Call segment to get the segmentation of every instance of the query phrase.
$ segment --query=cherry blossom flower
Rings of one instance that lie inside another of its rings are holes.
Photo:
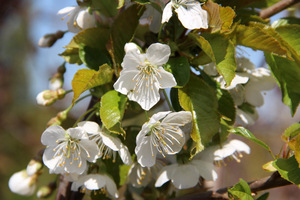
[[[91,139],[97,143],[100,150],[98,157],[99,158],[107,159],[112,157],[114,162],[116,158],[116,152],[118,152],[122,160],[126,165],[130,165],[132,162],[131,156],[129,151],[127,147],[123,144],[119,138],[113,136],[108,134],[103,131],[102,130],[97,123],[89,121],[78,122],[78,126],[82,128],[90,135]]]
[[[154,106],[158,102],[160,98],[159,91],[160,88],[168,88],[173,87],[177,85],[176,81],[172,74],[164,70],[162,66],[164,64],[167,62],[171,53],[170,47],[168,45],[157,43],[150,45],[146,53],[145,54],[141,53],[137,46],[134,44],[130,43],[125,45],[125,50],[126,54],[122,63],[123,70],[121,71],[119,79],[115,82],[114,87],[117,91],[123,94],[128,95],[129,100],[136,101],[144,110],[148,110]]]
[[[89,8],[87,7],[74,6],[70,7],[66,7],[58,11],[58,14],[63,14],[68,16],[68,22],[67,20],[68,29],[70,32],[77,33],[85,29],[87,29],[95,26],[96,24],[96,20],[94,15],[89,12]],[[64,19],[64,17],[61,18]]]
[[[43,155],[43,161],[46,166],[50,169],[50,173],[62,173],[73,173],[80,174],[84,173],[87,167],[87,161],[91,162],[95,162],[98,154],[99,154],[99,149],[96,143],[89,139],[88,135],[85,130],[79,127],[74,128],[70,128],[66,131],[61,127],[57,125],[54,125],[47,128],[43,133],[41,139],[42,144],[47,146]]]
[[[88,193],[92,191],[96,191],[101,189],[101,191],[114,199],[118,198],[120,196],[119,195],[116,184],[115,184],[114,180],[105,174],[87,174],[89,175],[84,175],[80,177],[77,181],[73,182],[71,188],[72,191],[78,191],[79,188],[82,188],[79,190],[83,193]]]
[[[163,11],[162,19],[162,23],[168,22],[172,15],[172,9],[174,9],[178,16],[178,18],[181,22],[184,27],[188,29],[201,29],[199,28],[207,29],[208,27],[208,16],[207,11],[202,9],[201,5],[198,1],[192,0],[171,0],[165,7]]]
[[[134,187],[138,188],[147,186],[152,180],[156,180],[161,169],[163,168],[164,164],[161,160],[157,160],[156,164],[154,166],[150,167],[143,167],[138,163],[134,163],[130,168],[128,173],[128,177],[130,182]]]
[[[178,153],[181,149],[185,142],[185,134],[180,127],[182,127],[191,122],[192,118],[192,114],[186,111],[176,112],[171,113],[170,111],[166,112],[160,112],[152,116],[149,121],[144,124],[141,131],[137,134],[136,141],[137,145],[135,151],[137,158],[138,163],[143,167],[150,167],[154,165],[156,160],[156,155],[158,152],[165,157],[164,153],[165,154],[172,155]]]
[[[200,159],[208,161],[213,161],[217,166],[226,165],[225,161],[223,160],[229,159],[233,159],[237,161],[238,162],[240,162],[240,158],[244,157],[243,156],[242,153],[250,154],[250,148],[248,145],[241,141],[236,139],[233,139],[233,140],[225,142],[222,146],[218,145],[214,145],[207,148],[198,155],[195,156],[199,159]]]
[[[15,193],[20,195],[29,196],[33,194],[36,188],[37,177],[39,176],[35,175],[29,176],[26,171],[27,170],[23,170],[18,172],[17,172],[12,175],[9,180],[9,182],[8,184],[11,191]]]
[[[159,187],[163,185],[165,183],[170,180],[177,189],[184,189],[191,188],[195,186],[199,183],[199,180],[200,176],[207,180],[213,180],[213,181],[217,179],[217,174],[215,170],[214,171],[214,166],[212,162],[210,162],[203,160],[193,159],[193,160],[187,163],[183,164],[179,164],[177,163],[166,166],[162,169],[160,174],[159,175],[155,184],[155,187]]]

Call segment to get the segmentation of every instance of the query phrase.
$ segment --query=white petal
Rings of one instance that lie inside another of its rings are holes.
[[[125,54],[126,53],[128,53],[130,51],[134,51],[139,54],[141,54],[141,53],[138,47],[135,43],[129,42],[131,43],[126,43],[124,47]]]
[[[129,165],[133,164],[132,163],[132,161],[130,153],[127,147],[128,146],[126,146],[122,144],[121,143],[120,151],[119,149],[119,154],[124,164]]]
[[[247,125],[253,125],[258,118],[258,113],[257,115],[256,109],[254,113],[249,113],[244,111],[240,109],[237,109],[236,112],[237,119],[236,120],[238,124]]]
[[[194,165],[188,164],[184,164],[182,165],[178,165],[171,177],[172,182],[176,188],[181,189],[185,189],[193,187],[197,185],[199,181],[199,177],[200,177],[199,173],[197,169]]]
[[[70,6],[72,7],[66,7],[62,9],[59,10],[57,14],[66,14],[73,11],[76,7],[74,6]]]
[[[95,26],[96,22],[96,20],[93,14],[90,14],[87,8],[85,9],[80,11],[78,14],[76,21],[78,26],[84,30],[85,29],[91,28]]]
[[[141,130],[136,137],[136,144],[140,144],[146,135],[151,131],[149,127],[149,123],[145,122],[147,123],[144,123]]]
[[[192,162],[196,167],[199,172],[199,173],[203,178],[207,180],[211,180],[215,181],[217,178],[218,177],[216,171],[214,170],[214,166],[212,162],[211,163],[206,161],[200,160],[193,160]]]
[[[65,136],[65,131],[62,127],[57,125],[53,125],[53,126],[48,127],[43,133],[41,137],[41,143],[44,145],[50,146],[53,145],[57,145],[56,141],[59,139],[64,138]]]
[[[71,12],[67,22],[68,29],[70,32],[77,33],[81,31],[81,30],[78,26],[76,20],[79,10],[80,12],[80,7],[75,7],[75,9]]]
[[[155,44],[151,44],[147,50],[146,55],[146,56],[148,60],[152,65],[156,65],[160,66],[166,63],[169,59],[171,52],[171,50],[169,46],[165,44],[157,43],[153,43]]]
[[[167,117],[165,117],[162,121],[162,123],[171,123],[186,124],[191,122],[192,120],[192,116],[191,112],[187,111],[182,111],[178,112],[174,112],[167,115]]]
[[[97,133],[101,131],[101,129],[97,123],[90,121],[83,121],[81,122],[80,122],[76,125],[79,127],[83,128],[87,133],[94,134],[99,134]]]
[[[86,156],[86,159],[91,162],[96,162],[96,159],[100,151],[97,144],[94,141],[90,140],[81,140],[80,142],[79,140],[79,145],[81,145],[84,149],[81,151],[85,152]]]
[[[61,158],[62,158],[62,156],[58,156],[54,157],[54,156],[56,152],[57,151],[53,151],[54,147],[49,146],[51,147],[46,148],[43,155],[43,163],[50,169],[51,173],[58,173],[58,171],[56,169],[59,163]]]
[[[80,127],[76,127],[74,128],[70,128],[65,132],[70,135],[71,138],[78,139],[89,139],[89,138],[86,131],[82,128]]]
[[[165,183],[169,181],[170,179],[168,176],[168,174],[166,170],[167,170],[167,168],[163,168],[157,179],[155,183],[155,187],[160,187]]]
[[[64,171],[68,173],[72,173],[83,174],[85,172],[87,168],[87,164],[86,160],[82,160],[82,162],[81,162],[78,160],[66,159],[64,167]]]
[[[143,167],[150,167],[154,165],[155,163],[157,151],[156,147],[150,146],[152,145],[149,136],[145,136],[143,140],[141,140],[141,143],[137,144],[136,149],[135,147],[135,152],[137,156],[137,160],[139,164]]]
[[[106,185],[105,176],[104,176],[97,174],[88,174],[90,175],[86,175],[83,180],[84,180],[84,185],[87,189],[92,190],[97,190],[102,188]]]
[[[160,67],[158,68],[160,72],[157,73],[159,73],[159,77],[157,78],[160,85],[159,87],[162,88],[169,88],[173,87],[177,85],[177,83],[172,73],[168,72],[167,71],[162,68],[164,67]]]
[[[231,82],[230,86],[228,87],[222,88],[225,89],[229,90],[234,88],[239,84],[244,84],[248,82],[249,78],[248,76],[244,76],[244,73],[238,74],[237,72],[234,78]]]
[[[169,20],[172,16],[172,2],[170,1],[165,7],[163,11],[162,18],[161,24],[162,23],[164,23],[169,21]]]
[[[170,111],[166,111],[162,112],[159,112],[155,114],[151,117],[149,123],[147,124],[151,125],[154,124],[158,121],[162,120],[164,118],[169,114],[172,112]]]
[[[104,179],[106,183],[106,188],[109,194],[115,198],[118,198],[119,196],[119,195],[116,184],[115,183],[111,178],[105,175],[104,178]]]
[[[116,82],[115,82],[113,86],[115,90],[121,93],[126,95],[132,90],[133,90],[136,84],[136,82],[132,80],[137,74],[138,76],[139,71],[137,70],[122,70],[120,74],[120,76]]]
[[[119,151],[119,150],[121,147],[122,142],[121,141],[119,138],[111,136],[103,132],[101,134],[103,143],[108,147],[114,151]]]
[[[180,6],[179,8],[175,10],[178,14],[178,17],[184,27],[188,29],[198,29],[202,28],[207,29],[208,27],[208,15],[206,11],[202,9],[200,3],[195,1],[194,2],[186,5],[187,9],[184,6]]]
[[[132,70],[136,70],[139,65],[143,65],[146,58],[146,55],[144,54],[142,54],[138,51],[131,50],[131,51],[126,52],[125,56],[124,57],[123,62],[121,64],[123,68],[123,70],[128,69]]]
[[[250,154],[250,147],[246,144],[243,142],[239,140],[233,139],[235,140],[231,140],[228,145],[232,145],[236,150],[236,151],[240,152],[244,152],[248,154]]]

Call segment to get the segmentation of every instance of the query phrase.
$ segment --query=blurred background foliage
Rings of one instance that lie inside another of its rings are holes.
[[[45,130],[46,124],[50,118],[54,117],[58,111],[65,107],[63,102],[54,105],[56,107],[44,108],[36,105],[35,96],[39,91],[47,88],[47,80],[56,70],[62,60],[48,49],[44,50],[38,49],[37,44],[38,39],[48,32],[44,30],[34,32],[36,27],[32,25],[32,22],[42,16],[50,13],[43,13],[44,6],[54,5],[59,8],[74,5],[75,1],[67,1],[63,3],[59,1],[47,0],[42,1],[18,0],[0,0],[0,120],[0,200],[21,200],[38,199],[34,196],[30,197],[21,196],[11,193],[8,187],[8,179],[14,172],[19,171],[25,168],[32,157],[33,157],[44,147],[40,142],[41,133]],[[288,107],[283,105],[281,101],[281,92],[277,88],[266,94],[265,101],[265,105],[259,109],[260,117],[258,122],[253,127],[248,127],[257,137],[268,144],[275,154],[279,154],[283,144],[280,139],[281,135],[286,128],[300,119],[300,113],[299,109],[294,118],[291,117]],[[218,168],[219,174],[219,178],[216,184],[212,185],[213,189],[232,185],[238,182],[239,178],[250,181],[271,175],[263,170],[261,166],[272,159],[269,153],[257,145],[248,141],[244,141],[251,146],[251,154],[244,157],[241,163],[231,162],[225,167]],[[294,200],[299,199],[300,191],[297,186],[290,186],[280,188],[272,189],[269,199],[274,200]],[[56,177],[48,175],[48,169],[44,168],[44,174],[40,177],[39,182],[40,186],[47,184]],[[53,18],[48,16],[47,19],[52,28],[55,27],[56,21],[60,17]],[[63,43],[54,44],[54,49],[60,48],[55,54],[62,52]],[[44,64],[35,68],[29,65],[36,62]],[[72,36],[70,33],[68,38],[64,38],[66,45]],[[41,68],[48,73],[37,74]],[[66,82],[72,79],[72,75],[68,74],[69,78],[66,76]],[[55,16],[56,11],[54,7],[50,16]],[[84,103],[80,109],[84,110],[88,106]],[[75,70],[79,67],[72,67],[71,72]],[[71,124],[72,120],[71,118],[66,124]],[[54,194],[48,199],[55,199]],[[42,53],[47,50],[48,54]],[[51,30],[54,32],[59,28]],[[256,61],[256,63],[261,63],[261,61]],[[66,102],[70,101],[67,97]],[[38,62],[40,60],[44,62]]]

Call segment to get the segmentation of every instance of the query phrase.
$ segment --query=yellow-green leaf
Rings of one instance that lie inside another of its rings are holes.
[[[194,152],[192,152],[192,156],[197,153],[203,150],[206,145],[208,145],[214,135],[219,131],[220,123],[219,124],[220,117],[218,113],[218,102],[216,94],[214,90],[207,84],[201,79],[191,75],[189,82],[184,88],[178,90],[179,101],[182,108],[187,111],[191,111],[193,118],[193,128],[191,133],[191,137],[195,143]]]
[[[72,82],[72,86],[74,94],[72,102],[74,103],[79,97],[85,91],[95,87],[101,85],[111,82],[113,73],[113,71],[109,65],[105,64],[101,66],[100,66],[98,71],[97,71],[90,69],[81,69],[77,71],[73,78]]]

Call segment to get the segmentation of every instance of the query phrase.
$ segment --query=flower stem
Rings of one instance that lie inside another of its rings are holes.
[[[172,112],[174,112],[175,111],[173,107],[167,94],[164,88],[163,91],[165,98],[167,101],[169,107]]]
[[[149,119],[148,112],[145,110],[145,114],[147,122]]]
[[[88,110],[82,115],[80,116],[74,124],[73,127],[75,127],[84,117],[85,116],[90,113],[91,114],[87,117],[89,118],[93,115],[90,115],[96,112],[94,111],[95,112],[91,112],[97,108],[95,107],[92,108]]]

